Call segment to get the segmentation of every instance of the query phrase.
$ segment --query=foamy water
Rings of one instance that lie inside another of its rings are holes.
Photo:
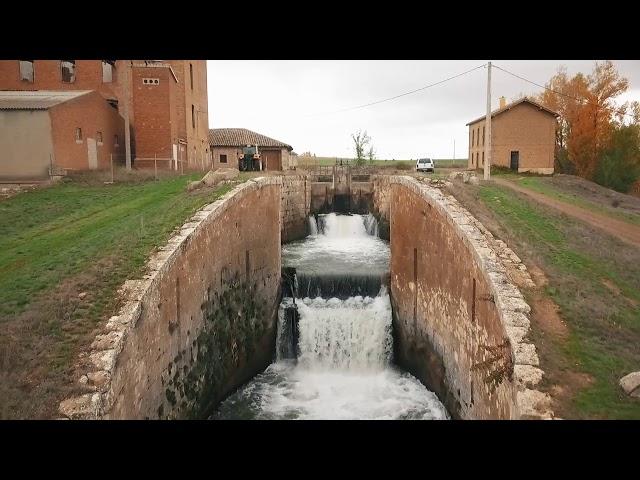
[[[392,312],[388,293],[384,285],[377,296],[354,296],[341,300],[337,298],[297,298],[295,302],[299,316],[298,359],[292,360],[280,353],[290,351],[282,346],[290,342],[291,328],[285,328],[285,309],[293,306],[294,298],[284,298],[280,310],[277,341],[277,360],[263,372],[223,402],[213,418],[220,419],[448,419],[448,415],[438,398],[414,377],[393,366]],[[377,223],[372,216],[344,216],[331,214],[321,217],[305,241],[283,246],[283,262],[304,271],[308,275],[330,271],[338,262],[347,262],[347,271],[380,272],[388,270],[389,245],[377,238]]]

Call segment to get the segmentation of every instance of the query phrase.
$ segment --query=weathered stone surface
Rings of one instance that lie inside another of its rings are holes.
[[[201,181],[204,185],[209,186],[214,186],[223,181],[224,180],[230,180],[236,178],[239,174],[239,170],[232,168],[221,168],[214,171],[211,171],[206,174]]]
[[[620,379],[619,383],[624,392],[630,396],[640,398],[640,371],[636,371],[629,374],[625,376]]]
[[[109,380],[110,382],[110,375],[105,371],[98,371],[96,372],[91,372],[87,374],[88,383],[95,386],[99,389],[106,385]]]
[[[111,349],[111,350],[98,351],[93,353],[89,356],[91,360],[97,369],[106,371],[111,372],[117,360],[117,354],[116,350]]]
[[[519,389],[533,388],[542,380],[544,372],[540,369],[534,366],[530,365],[518,365],[520,364],[514,366],[514,377],[516,380]]]
[[[535,345],[528,343],[519,343],[514,346],[514,352],[515,360],[516,364],[538,366],[540,361],[536,352]]]
[[[205,184],[201,181],[191,181],[187,186],[187,191],[193,191],[203,187],[204,185]]]
[[[527,389],[522,391],[517,391],[517,399],[520,416],[523,419],[553,419],[553,414],[551,410],[551,400],[549,395],[536,390]]]
[[[60,402],[59,411],[64,417],[71,419],[90,419],[97,418],[100,407],[100,395],[97,393],[89,393],[78,397],[74,397]]]

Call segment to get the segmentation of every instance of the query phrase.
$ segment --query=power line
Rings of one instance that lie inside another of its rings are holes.
[[[476,67],[456,75],[449,77],[445,79],[425,86],[420,88],[391,97],[362,105],[357,106],[335,111],[327,112],[305,115],[305,117],[309,117],[321,115],[326,115],[354,110],[378,104],[396,99],[405,96],[436,86],[467,74],[484,67],[488,64],[484,64]]]
[[[549,91],[556,94],[576,101],[583,104],[594,106],[599,108],[601,106],[573,96],[555,90],[527,79],[523,77],[498,66],[494,64],[493,67],[494,67],[506,73],[531,84]],[[615,113],[630,117],[635,120],[635,116],[632,114],[626,113],[619,109],[614,109]]]

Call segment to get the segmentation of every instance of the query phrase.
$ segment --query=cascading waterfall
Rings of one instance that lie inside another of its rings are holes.
[[[295,270],[293,296],[283,298],[279,311],[275,361],[262,373],[222,403],[214,418],[299,419],[447,419],[448,414],[435,395],[410,374],[398,370],[392,363],[393,348],[391,302],[385,285],[388,275],[389,245],[378,237],[377,221],[373,215],[345,215],[327,214],[309,218],[310,236],[305,240],[283,246],[283,263],[288,275]]]
[[[318,228],[316,220],[314,216],[309,216],[308,218],[308,222],[310,235],[314,236],[318,234]]]
[[[392,350],[391,319],[391,308],[389,296],[383,286],[381,294],[375,298],[367,297],[351,297],[346,300],[314,298],[305,298],[299,304],[299,364],[305,368],[313,370],[378,371],[383,369],[390,363]],[[288,340],[283,336],[283,342]]]

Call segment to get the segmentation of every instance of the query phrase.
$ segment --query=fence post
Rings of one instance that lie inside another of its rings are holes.
[[[154,153],[154,176],[156,181],[158,180],[157,173],[157,155],[158,154]]]

